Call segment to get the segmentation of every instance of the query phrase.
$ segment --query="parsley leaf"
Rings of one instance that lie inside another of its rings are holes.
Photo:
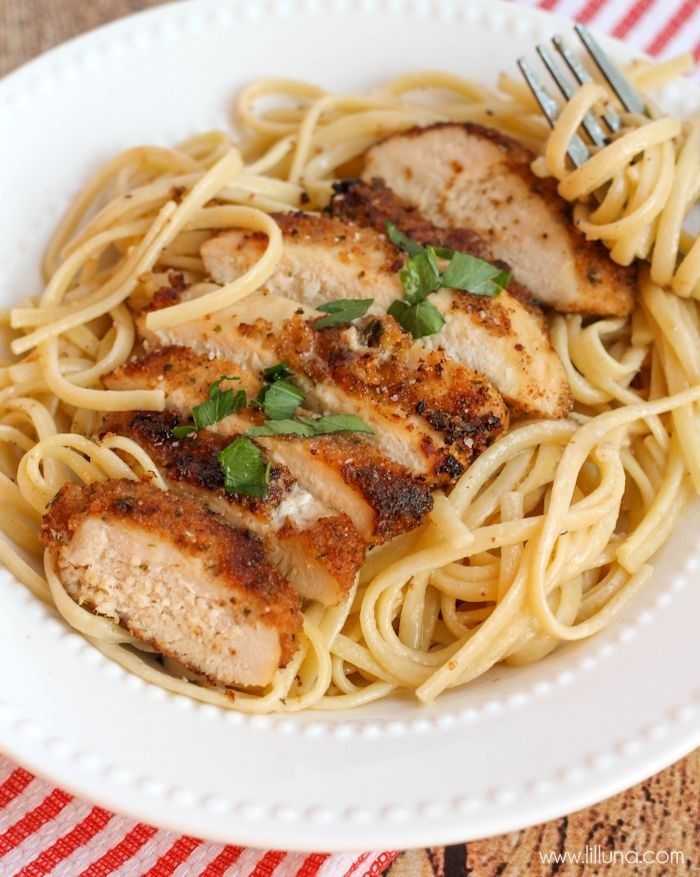
[[[506,287],[510,279],[510,274],[482,259],[445,247],[423,247],[413,242],[389,221],[387,225],[387,235],[394,245],[408,253],[411,257],[399,274],[405,299],[394,301],[387,311],[398,323],[416,339],[439,332],[446,320],[436,307],[426,300],[429,295],[441,288],[446,287],[486,296],[496,296]],[[449,260],[447,267],[441,273],[437,259]]]
[[[275,420],[268,421],[260,426],[253,427],[245,433],[250,437],[262,437],[278,435],[295,435],[303,437],[309,437],[344,432],[357,432],[370,433],[374,432],[367,424],[354,414],[338,414],[315,418],[301,416],[295,419]]]
[[[359,432],[372,434],[373,430],[360,418],[353,414],[336,414],[317,418],[301,417],[297,419],[302,423],[311,427],[314,431],[314,435],[323,435],[341,432]]]
[[[413,256],[417,255],[423,251],[423,247],[409,239],[404,233],[399,230],[393,222],[387,220],[386,228],[386,232],[389,239],[395,246]]]
[[[253,402],[255,406],[263,408],[267,418],[275,420],[284,419],[292,417],[304,399],[304,393],[285,379],[294,375],[285,362],[281,362],[264,370],[263,375],[267,385],[262,387]]]
[[[270,383],[293,376],[293,372],[288,367],[285,360],[263,370],[263,376],[266,381]]]
[[[501,292],[507,285],[510,279],[510,274],[483,260],[466,253],[453,252],[448,265],[442,274],[442,286],[457,289],[484,296],[494,296]]]
[[[399,276],[403,287],[404,299],[410,304],[415,304],[424,299],[431,293],[437,290],[443,285],[434,249],[428,247],[410,259],[400,272]]]
[[[309,437],[314,435],[315,433],[313,428],[297,420],[289,419],[282,419],[278,420],[271,420],[261,425],[250,428],[246,433],[246,435],[253,438],[258,437],[264,437],[280,435],[296,435],[304,437]]]
[[[196,427],[190,424],[186,424],[173,427],[172,432],[173,436],[178,439],[186,437],[196,432]]]
[[[215,423],[240,410],[248,404],[247,395],[244,390],[240,390],[235,393],[232,389],[222,391],[218,388],[223,380],[240,380],[234,376],[222,376],[211,384],[209,392],[209,399],[192,409],[192,415],[196,427],[200,429]]]
[[[265,461],[263,453],[255,444],[245,437],[239,437],[219,454],[218,460],[224,472],[225,478],[225,491],[232,493],[236,493],[259,498],[265,498],[267,494],[270,475],[271,463]]]
[[[328,316],[318,319],[314,324],[315,329],[321,329],[345,325],[360,317],[364,316],[373,302],[373,299],[341,299],[327,302],[318,306],[318,310],[327,313]]]
[[[261,390],[261,402],[265,415],[272,420],[278,420],[292,417],[305,398],[303,392],[286,380],[278,379],[268,387]]]
[[[445,319],[435,306],[427,300],[419,301],[415,304],[410,304],[405,301],[395,300],[387,311],[398,323],[416,339],[439,332],[445,323]]]
[[[236,381],[240,381],[240,377],[235,375],[223,375],[217,379],[210,385],[209,392],[209,398],[213,398],[220,392],[219,389],[221,383],[226,380]]]

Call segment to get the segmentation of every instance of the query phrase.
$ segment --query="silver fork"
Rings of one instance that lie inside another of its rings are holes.
[[[588,54],[626,111],[636,113],[645,113],[647,109],[645,103],[628,81],[605,53],[587,28],[577,23],[575,30]],[[593,112],[587,112],[581,125],[593,145],[602,146],[608,143],[611,135],[618,131],[621,125],[620,117],[612,106],[607,106],[601,114],[602,123]],[[527,60],[522,56],[517,62],[519,68],[549,124],[553,127],[559,115],[559,105],[546,89]],[[559,90],[567,101],[574,93],[577,88],[558,63],[553,52],[545,44],[540,44],[535,48]],[[578,84],[589,82],[593,79],[576,57],[565,45],[561,37],[557,35],[552,38],[552,43]],[[574,134],[566,151],[574,167],[581,167],[592,153],[582,135]]]

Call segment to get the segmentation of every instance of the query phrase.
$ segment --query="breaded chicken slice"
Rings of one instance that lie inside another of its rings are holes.
[[[361,179],[345,179],[333,184],[334,193],[324,212],[334,218],[385,233],[388,221],[392,222],[411,240],[423,246],[427,245],[444,247],[472,255],[511,273],[507,292],[528,308],[533,315],[544,321],[544,314],[537,304],[537,297],[533,291],[519,282],[513,274],[509,264],[495,257],[485,238],[468,228],[440,228],[425,218],[416,207],[401,198],[379,178],[368,182]]]
[[[148,327],[148,311],[137,316],[138,331],[149,345],[186,345],[197,352],[234,361],[252,372],[285,361],[295,373],[294,381],[305,392],[305,406],[320,414],[353,413],[372,428],[379,450],[434,485],[449,483],[507,428],[508,412],[499,393],[484,377],[449,360],[442,352],[426,351],[414,343],[391,317],[368,317],[347,328],[315,329],[315,321],[324,314],[285,298],[258,292],[217,313],[168,328],[153,330]],[[163,297],[156,294],[151,310],[185,300],[191,291],[167,288]]]
[[[558,195],[555,180],[539,178],[531,171],[532,153],[516,141],[496,131],[474,124],[441,123],[397,134],[370,148],[366,154],[363,177],[367,182],[380,177],[390,189],[419,210],[431,222],[443,228],[470,228],[485,239],[495,257],[510,263],[518,280],[532,290],[540,301],[560,311],[585,314],[624,316],[632,311],[636,271],[614,264],[601,242],[589,242],[573,223],[571,206]]]
[[[412,477],[406,468],[382,455],[371,436],[353,433],[338,433],[314,437],[280,436],[259,437],[254,440],[276,464],[285,465],[298,483],[330,508],[335,508],[347,514],[367,544],[379,544],[417,527],[432,508],[432,495],[428,484]],[[224,374],[235,375],[240,379],[231,386],[244,388],[250,398],[255,398],[263,383],[262,379],[228,360],[210,359],[184,347],[166,347],[129,362],[103,378],[105,385],[113,389],[163,389],[166,406],[177,413],[183,423],[190,418],[194,407],[207,398],[211,384]],[[263,422],[262,412],[247,408],[230,415],[208,428],[229,438]]]
[[[115,619],[138,639],[218,685],[265,686],[295,652],[302,625],[299,597],[266,558],[261,541],[245,530],[232,528],[198,504],[144,482],[120,480],[81,485],[65,484],[43,517],[42,538],[55,563],[60,580],[71,598],[94,613]]]
[[[267,497],[261,498],[226,491],[224,471],[217,457],[237,436],[221,436],[204,429],[181,439],[172,434],[180,419],[172,411],[158,412],[143,411],[111,415],[103,425],[101,434],[112,433],[127,436],[135,441],[148,453],[171,489],[202,503],[235,526],[248,528],[262,540],[266,555],[303,598],[317,600],[325,605],[335,605],[343,599],[353,585],[365,557],[366,546],[348,516],[330,509],[298,484],[287,467],[276,463],[270,467]]]
[[[566,416],[572,400],[564,369],[549,340],[542,315],[506,291],[494,297],[475,295],[457,290],[444,289],[429,298],[446,319],[441,331],[418,340],[415,345],[444,351],[449,358],[486,376],[516,412],[554,417]],[[283,256],[264,289],[315,307],[331,299],[374,299],[370,313],[383,314],[403,293],[398,271],[404,266],[405,258],[381,231],[318,214],[276,214],[275,218],[283,230],[285,244]],[[201,251],[208,273],[219,283],[229,282],[247,271],[261,256],[266,242],[262,235],[243,231],[230,231],[206,241]],[[455,240],[446,235],[435,243],[454,248]],[[399,210],[396,224],[405,231]]]

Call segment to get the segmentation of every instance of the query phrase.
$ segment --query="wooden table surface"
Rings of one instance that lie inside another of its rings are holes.
[[[700,869],[700,750],[646,781],[591,808],[527,830],[465,845],[405,852],[389,868],[389,877],[428,877],[434,875],[496,875],[597,874],[635,873],[633,866],[588,865],[559,867],[540,864],[538,852],[570,850],[574,852],[599,845],[603,852],[637,850],[682,850],[686,859],[683,871]],[[0,0],[0,76],[47,49],[82,32],[135,11],[160,5],[164,0]],[[639,866],[639,873],[652,874],[682,873],[671,866]]]

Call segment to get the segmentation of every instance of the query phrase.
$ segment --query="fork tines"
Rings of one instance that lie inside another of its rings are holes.
[[[583,25],[577,24],[575,30],[592,60],[627,112],[644,113],[646,109],[644,102],[619,70],[614,65],[588,30]],[[603,146],[608,142],[610,134],[619,130],[621,124],[619,114],[610,105],[600,114],[608,132],[593,112],[588,112],[581,123],[592,145]],[[552,127],[559,116],[559,104],[549,93],[525,58],[520,58],[517,63],[534,97]],[[567,100],[575,94],[576,86],[557,61],[554,54],[546,45],[540,44],[535,48],[562,95]],[[583,66],[565,45],[560,35],[552,38],[552,44],[566,64],[576,83],[582,84],[593,80]],[[590,156],[590,150],[582,136],[576,134],[571,139],[567,153],[575,167],[580,167]]]

